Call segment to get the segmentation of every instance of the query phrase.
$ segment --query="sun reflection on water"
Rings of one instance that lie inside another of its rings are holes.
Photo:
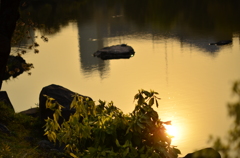
[[[172,141],[172,145],[175,145],[179,143],[179,140],[181,136],[181,129],[177,127],[179,126],[174,125],[164,125],[166,129],[167,134],[170,136]]]
[[[166,131],[168,135],[174,138],[177,136],[178,132],[177,133],[177,128],[175,126],[171,125],[165,125]]]

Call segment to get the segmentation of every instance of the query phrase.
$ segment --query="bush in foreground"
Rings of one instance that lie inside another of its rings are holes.
[[[140,90],[134,97],[137,103],[133,112],[129,114],[125,114],[119,109],[113,105],[113,102],[107,103],[99,100],[99,105],[96,106],[94,102],[88,98],[77,95],[76,94],[70,106],[70,108],[77,110],[74,114],[70,116],[69,120],[65,120],[60,125],[58,122],[59,117],[61,117],[61,112],[62,106],[52,98],[48,97],[46,107],[54,110],[53,119],[46,119],[45,130],[45,135],[47,135],[49,140],[60,145],[65,145],[65,151],[74,158],[113,158],[111,157],[120,158],[157,158],[161,157],[166,158],[177,158],[180,152],[176,147],[171,145],[171,137],[166,133],[165,124],[170,124],[170,121],[164,122],[160,120],[157,112],[153,108],[154,103],[158,108],[158,101],[157,92],[151,91]]]

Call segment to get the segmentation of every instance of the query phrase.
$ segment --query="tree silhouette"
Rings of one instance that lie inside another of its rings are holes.
[[[222,153],[222,157],[225,158],[240,158],[240,79],[233,84],[232,91],[237,100],[235,102],[229,103],[228,103],[227,107],[228,113],[231,118],[233,118],[233,124],[228,132],[226,139],[222,139],[224,138],[210,136],[210,141],[213,145],[213,149],[214,148]]]
[[[1,90],[2,82],[3,78],[6,67],[6,66],[11,49],[11,39],[14,31],[15,29],[17,19],[18,21],[19,15],[19,11],[18,11],[20,0],[0,0],[0,88]]]

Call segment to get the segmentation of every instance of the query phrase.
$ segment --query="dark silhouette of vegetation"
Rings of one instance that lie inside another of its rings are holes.
[[[26,63],[22,56],[30,50],[32,50],[36,55],[40,51],[36,48],[40,45],[36,42],[35,43],[35,39],[38,36],[34,36],[34,31],[35,31],[38,24],[33,22],[29,17],[30,13],[28,11],[28,14],[24,16],[21,15],[19,19],[14,19],[16,20],[14,24],[11,24],[16,26],[12,28],[11,38],[9,34],[8,40],[9,38],[10,40],[7,47],[13,47],[15,48],[11,50],[8,48],[9,55],[11,52],[11,54],[7,59],[7,55],[6,53],[4,57],[1,56],[1,67],[3,67],[1,73],[1,80],[9,80],[11,76],[12,77],[15,78],[27,70],[29,75],[32,73],[28,71],[34,67],[32,63]],[[26,2],[21,2],[19,6],[24,7],[26,4]],[[42,35],[41,38],[42,39],[47,42],[48,38]],[[6,26],[2,26],[3,29],[7,29]],[[18,10],[20,9],[16,8],[14,8]],[[10,19],[6,19],[9,20],[10,22]],[[1,24],[4,25],[4,23]],[[4,61],[7,60],[7,64],[6,61]],[[5,67],[4,65],[5,62]]]
[[[62,153],[60,157],[60,153],[55,151],[51,151],[46,149],[40,148],[39,142],[45,139],[46,138],[42,135],[44,134],[42,122],[37,118],[20,113],[16,113],[8,106],[2,102],[0,102],[0,158],[53,158],[64,157]],[[4,124],[7,129],[8,127],[9,133],[5,132],[1,129]]]
[[[227,39],[231,38],[233,32],[239,32],[240,24],[239,20],[240,16],[240,12],[238,8],[240,7],[240,2],[235,0],[225,1],[205,0],[198,2],[189,0],[179,1],[175,1],[171,0],[167,1],[161,0],[154,0],[150,1],[144,0],[133,0],[129,1],[123,0],[114,0],[116,1],[108,0],[103,1],[91,0],[73,0],[68,1],[64,0],[56,2],[55,0],[48,0],[42,1],[37,0],[33,1],[29,1],[29,5],[21,10],[22,16],[30,12],[32,21],[45,26],[40,29],[46,33],[54,33],[59,32],[60,28],[67,25],[69,21],[76,21],[80,23],[83,23],[94,17],[96,10],[103,10],[104,15],[109,12],[115,13],[119,13],[119,10],[122,10],[121,14],[123,14],[126,20],[137,25],[139,30],[143,28],[152,28],[158,33],[166,33],[174,31],[180,28],[188,32],[183,32],[188,35],[193,35],[212,36],[219,40]],[[111,22],[111,17],[106,17],[107,22]],[[216,30],[225,30],[217,33]]]
[[[156,158],[160,157],[171,158],[176,158],[180,152],[176,147],[171,144],[171,137],[166,132],[164,125],[170,125],[170,121],[164,122],[159,120],[158,113],[152,108],[155,104],[158,108],[158,97],[156,97],[156,92],[152,91],[148,92],[141,89],[137,95],[133,98],[138,101],[133,112],[129,114],[125,114],[119,109],[113,105],[113,102],[107,103],[99,100],[99,105],[95,106],[93,101],[83,97],[76,95],[71,105],[76,111],[73,115],[71,115],[68,121],[64,121],[60,126],[57,122],[58,118],[61,117],[61,106],[52,98],[48,98],[46,106],[56,112],[53,115],[53,119],[47,118],[45,126],[45,135],[52,141],[61,145],[64,145],[66,153],[53,151],[41,148],[38,142],[46,138],[42,136],[44,133],[42,121],[37,117],[28,116],[21,113],[13,113],[15,112],[0,101],[0,122],[5,125],[9,129],[9,133],[5,133],[0,129],[0,158],[17,158],[22,157],[29,158],[36,157],[34,158],[73,157],[86,157],[93,158],[95,157],[110,158],[114,157],[119,158],[127,157],[131,158],[136,157],[149,157]],[[0,125],[0,128],[4,127]]]
[[[11,41],[12,35],[15,29],[16,23],[19,17],[19,13],[18,11],[20,0],[1,0],[0,3],[0,49],[0,89],[1,89],[3,77],[5,72],[6,66],[11,49]]]
[[[229,131],[226,139],[221,138],[219,137],[215,137],[211,136],[210,139],[210,140],[213,144],[213,146],[214,148],[222,153],[222,157],[225,158],[240,158],[240,81],[236,81],[233,85],[232,91],[237,100],[235,101],[237,102],[230,103],[227,105],[228,113],[231,118],[233,118],[233,124]]]
[[[26,63],[26,62],[20,55],[16,56],[14,56],[10,55],[8,59],[8,64],[7,62],[6,70],[3,77],[3,80],[8,80],[12,77],[15,78],[24,72],[27,71],[31,70],[33,68],[33,64]],[[30,75],[31,75],[31,72],[27,73]]]

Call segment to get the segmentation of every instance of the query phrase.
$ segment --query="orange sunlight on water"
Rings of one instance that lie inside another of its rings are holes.
[[[224,135],[229,123],[226,112],[226,104],[229,100],[231,82],[240,77],[239,70],[240,49],[239,42],[239,37],[234,37],[232,46],[221,47],[215,56],[210,55],[192,44],[182,42],[173,38],[157,40],[152,40],[151,35],[144,35],[144,39],[136,35],[116,37],[101,38],[97,41],[93,41],[89,45],[88,37],[83,34],[78,35],[78,33],[89,31],[91,33],[92,29],[86,30],[83,28],[92,28],[91,25],[86,27],[79,27],[73,23],[54,36],[49,36],[49,41],[47,44],[41,41],[37,41],[40,45],[40,53],[36,55],[27,54],[23,57],[26,61],[34,64],[31,77],[25,73],[17,78],[3,83],[3,90],[7,91],[16,112],[25,110],[37,104],[40,91],[43,87],[53,83],[63,86],[75,92],[85,95],[90,96],[95,100],[114,101],[114,105],[118,107],[125,113],[131,112],[134,108],[133,97],[140,88],[147,90],[152,89],[160,94],[159,108],[155,108],[159,114],[159,118],[164,121],[172,121],[172,125],[166,126],[168,134],[173,136],[172,141],[172,145],[177,145],[183,155],[188,153],[193,150],[202,148],[207,146],[206,142],[209,135],[212,134],[220,136]],[[104,61],[92,58],[90,48],[95,50],[102,45],[107,46],[119,44],[120,43],[126,43],[132,46],[136,52],[135,56],[128,60],[112,60]],[[88,51],[84,55],[84,46]],[[99,47],[97,42],[102,42],[100,46]],[[92,26],[96,26],[93,22]],[[79,39],[87,39],[82,41]]]
[[[180,126],[173,124],[175,125],[164,125],[166,129],[167,134],[171,137],[172,143],[170,144],[175,146],[180,144],[181,143],[182,133],[183,132]]]
[[[168,134],[168,135],[172,137],[172,139],[176,138],[178,135],[178,131],[176,126],[169,125],[165,125],[166,130]]]

